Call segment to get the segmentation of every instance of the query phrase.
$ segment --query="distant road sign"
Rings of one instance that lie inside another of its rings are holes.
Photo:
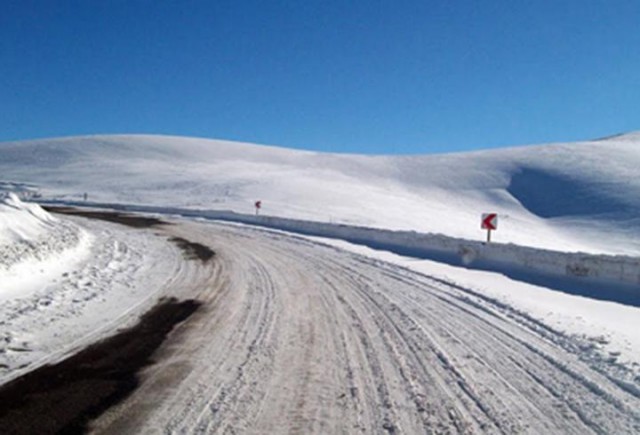
[[[496,230],[497,229],[498,221],[498,217],[496,213],[487,213],[482,215],[481,226],[482,229],[492,230]]]
[[[260,201],[256,201],[255,204],[256,209],[260,209],[261,207],[261,201],[259,200]]]

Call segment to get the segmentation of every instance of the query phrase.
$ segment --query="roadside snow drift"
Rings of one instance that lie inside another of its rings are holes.
[[[82,250],[89,242],[90,236],[72,223],[55,218],[35,204],[23,203],[14,193],[10,193],[0,200],[0,300],[18,293],[24,294],[34,287],[46,285],[48,275],[63,265],[82,258]]]
[[[553,250],[632,255],[640,255],[640,134],[634,133],[598,141],[525,147],[444,155],[404,156],[374,156],[329,154],[214,140],[160,136],[97,136],[0,143],[0,163],[5,185],[37,187],[45,199],[78,200],[88,193],[88,201],[233,211],[252,214],[254,201],[261,200],[264,215],[400,230],[412,230],[474,240],[486,238],[479,225],[482,212],[499,213],[499,227],[491,239],[500,243],[511,243]]]
[[[22,202],[15,193],[8,193],[4,198],[0,198],[0,246],[27,241],[32,241],[44,233],[51,230],[57,220],[39,206],[35,204],[30,204]]]

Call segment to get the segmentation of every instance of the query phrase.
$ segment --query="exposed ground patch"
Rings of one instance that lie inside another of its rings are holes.
[[[142,317],[137,325],[118,334],[88,347],[79,353],[57,364],[43,367],[0,387],[0,434],[64,433],[73,434],[86,432],[89,421],[130,395],[139,384],[138,372],[144,367],[153,363],[152,355],[176,325],[191,316],[201,305],[199,301],[189,300],[180,302],[173,298],[162,301]]]
[[[187,259],[194,260],[200,259],[203,263],[211,260],[215,255],[214,251],[208,247],[199,243],[193,242],[180,237],[171,237],[170,240],[178,245],[182,249],[184,254]]]
[[[157,218],[113,211],[84,210],[71,207],[43,206],[44,209],[50,212],[102,220],[121,224],[136,228],[150,228],[170,224]],[[199,260],[205,263],[212,259],[215,255],[214,251],[208,247],[202,244],[190,241],[181,237],[171,237],[169,240],[179,246],[183,252],[186,259],[193,260]]]
[[[113,222],[122,224],[136,228],[146,228],[155,227],[163,225],[168,225],[168,223],[157,218],[124,213],[115,211],[107,211],[85,210],[69,207],[42,206],[42,208],[49,212],[56,213],[79,216]]]

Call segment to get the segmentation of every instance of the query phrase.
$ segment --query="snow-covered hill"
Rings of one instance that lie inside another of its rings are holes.
[[[0,143],[0,185],[36,189],[46,198],[80,199],[86,191],[90,201],[229,210],[252,214],[254,200],[262,200],[264,214],[329,222],[437,233],[478,240],[485,236],[479,225],[481,212],[496,212],[500,214],[499,228],[493,237],[494,241],[520,244],[549,249],[639,255],[640,246],[640,133],[632,133],[590,142],[546,145],[443,155],[402,156],[374,156],[329,154],[223,141],[165,136],[94,136]]]

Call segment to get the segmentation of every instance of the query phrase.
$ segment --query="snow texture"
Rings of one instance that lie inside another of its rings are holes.
[[[494,212],[499,213],[499,229],[492,235],[495,241],[558,251],[632,255],[640,254],[640,155],[640,135],[634,133],[591,142],[555,144],[442,155],[394,156],[372,156],[319,153],[224,141],[164,136],[94,136],[0,143],[0,164],[5,184],[41,195],[48,199],[80,200],[86,192],[90,201],[253,213],[255,200],[262,200],[262,212],[272,216],[388,229],[440,234],[462,239],[481,240],[485,237],[480,228],[481,213]]]
[[[510,432],[570,429],[620,433],[638,428],[640,345],[637,320],[640,307],[640,134],[635,133],[594,141],[437,156],[365,156],[326,154],[201,139],[154,136],[97,136],[0,144],[1,190],[49,203],[103,206],[116,209],[228,221],[239,225],[183,222],[163,230],[143,230],[73,218],[58,219],[11,193],[0,201],[0,383],[57,359],[128,324],[163,295],[199,296],[223,304],[221,311],[199,319],[209,329],[195,329],[194,338],[152,370],[162,370],[190,353],[195,375],[174,391],[180,396],[156,406],[157,394],[146,395],[155,405],[145,408],[144,398],[137,404],[153,414],[154,429],[191,431],[276,422],[286,409],[292,431],[303,427],[318,432],[316,409],[336,410],[336,398],[351,398],[367,412],[346,412],[353,426],[371,431],[429,427],[435,431],[492,428]],[[186,260],[167,238],[171,234],[195,239],[220,251],[220,263],[210,268]],[[486,211],[499,213],[499,226],[490,245],[485,243],[479,216]],[[333,238],[331,243],[368,256],[364,257],[282,232]],[[162,391],[169,376],[148,380],[140,394]],[[433,411],[423,422],[408,410],[414,405]],[[264,396],[275,405],[255,415]],[[576,418],[557,407],[560,397]],[[254,215],[253,203],[261,199],[261,216]],[[283,367],[298,369],[300,376],[287,376]],[[338,413],[327,420],[331,425],[343,421]],[[535,390],[541,386],[548,392],[544,401]],[[219,412],[243,406],[247,412]],[[426,355],[429,369],[420,368]],[[329,356],[332,364],[318,363]]]
[[[176,246],[149,232],[113,224],[83,220],[76,224],[69,218],[55,220],[58,224],[36,244],[30,245],[33,252],[29,255],[15,255],[20,260],[7,271],[0,269],[0,384],[47,363],[55,361],[136,321],[138,316],[150,308],[167,289],[167,282],[176,278],[178,267],[182,265],[182,255]]]
[[[22,202],[14,193],[8,193],[4,198],[0,199],[0,297],[10,288],[14,287],[13,282],[17,280],[23,285],[25,279],[33,278],[33,270],[43,270],[52,265],[52,260],[57,256],[64,256],[65,252],[79,247],[83,241],[86,242],[89,236],[72,223],[55,218],[45,211],[39,205]],[[21,273],[22,269],[29,269],[27,273]]]
[[[480,242],[450,237],[440,234],[428,234],[411,231],[397,231],[274,217],[243,214],[233,212],[116,204],[94,204],[94,206],[137,212],[151,213],[217,220],[254,225],[306,235],[339,239],[412,257],[436,260],[443,263],[477,269],[502,272],[519,280],[561,288],[598,298],[604,298],[640,307],[640,258],[629,256],[580,253],[553,251],[510,244]],[[76,202],[64,202],[70,205],[83,205]],[[604,285],[608,291],[597,291]]]

